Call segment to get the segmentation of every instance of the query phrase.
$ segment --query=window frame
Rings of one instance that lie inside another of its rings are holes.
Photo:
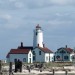
[[[26,58],[23,58],[23,62],[26,62]]]
[[[69,59],[69,56],[64,56],[64,59],[67,60]]]
[[[41,55],[41,51],[39,51],[39,55]]]
[[[46,57],[46,61],[50,60],[49,59],[47,55]]]

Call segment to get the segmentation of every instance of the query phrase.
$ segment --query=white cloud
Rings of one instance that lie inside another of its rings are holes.
[[[21,2],[15,2],[15,6],[16,8],[20,8],[24,7],[24,4]]]
[[[18,1],[16,0],[10,0],[8,1],[13,2]]]
[[[5,20],[9,20],[13,17],[11,15],[7,14],[3,15],[2,14],[2,18],[7,19]]]
[[[5,24],[4,28],[7,29],[18,29],[20,26],[18,24],[14,24],[8,23],[10,24]]]
[[[1,0],[0,3],[0,8],[5,9],[11,9],[24,8],[24,9],[29,8],[31,9],[36,8],[45,8],[53,6],[64,5],[71,5],[71,6],[75,5],[75,1],[73,0]]]
[[[50,3],[54,5],[71,5],[75,4],[75,1],[73,0],[50,0]]]
[[[56,16],[61,17],[63,16],[63,14],[57,13],[56,12]]]
[[[0,14],[0,26],[3,27],[1,26],[5,27],[3,26],[8,23],[11,19],[11,15],[7,14]]]
[[[5,23],[11,20],[12,16],[8,14],[0,14],[0,25],[3,21]]]
[[[24,1],[26,5],[30,8],[38,8],[43,7],[41,8],[47,7],[60,5],[75,5],[75,1],[73,0],[24,0],[26,1],[22,0],[23,1]]]
[[[68,1],[66,0],[50,0],[52,4],[58,4],[63,5],[67,3],[68,3],[69,0]]]

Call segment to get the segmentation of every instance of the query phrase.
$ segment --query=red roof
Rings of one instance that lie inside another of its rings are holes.
[[[39,49],[46,53],[53,53],[51,50],[46,47],[42,48],[43,47],[38,47]]]
[[[27,53],[31,50],[27,49],[11,49],[10,54],[29,54]]]
[[[9,54],[28,54],[30,50],[28,49],[11,49],[9,53],[8,53],[6,57],[9,58]]]
[[[70,48],[66,48],[63,47],[58,49],[59,50],[63,49],[70,53],[74,52],[72,51],[74,50]]]
[[[65,50],[66,50],[70,53],[74,52],[73,51],[73,49],[69,48],[65,48]]]

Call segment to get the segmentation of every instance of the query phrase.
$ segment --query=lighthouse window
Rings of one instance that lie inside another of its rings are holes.
[[[41,55],[41,51],[39,51],[39,55]]]

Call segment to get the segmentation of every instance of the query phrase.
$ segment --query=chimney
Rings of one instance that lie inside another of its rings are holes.
[[[67,44],[66,47],[67,49]]]
[[[39,48],[39,43],[38,46]]]
[[[45,47],[45,44],[43,44],[43,47]]]
[[[23,42],[21,42],[21,47],[23,47]]]

